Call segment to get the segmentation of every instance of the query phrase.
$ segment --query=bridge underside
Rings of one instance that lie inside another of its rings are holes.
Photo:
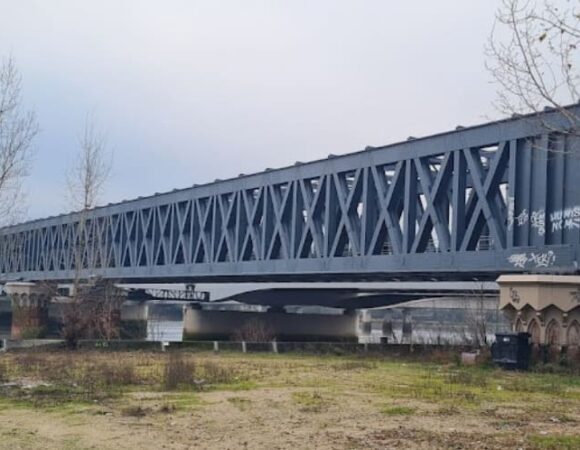
[[[310,288],[303,289],[295,288],[291,289],[268,289],[244,292],[224,299],[221,301],[235,300],[242,303],[277,307],[292,306],[319,306],[350,309],[357,309],[372,308],[395,305],[415,300],[438,298],[454,298],[461,299],[478,295],[484,298],[497,298],[498,292],[491,290],[478,292],[453,290],[426,290],[422,291],[412,290],[380,290],[348,289],[342,288],[338,289]]]

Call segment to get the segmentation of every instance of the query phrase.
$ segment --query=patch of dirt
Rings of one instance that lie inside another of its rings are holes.
[[[521,445],[511,432],[499,432],[493,420],[482,420],[481,415],[461,414],[444,415],[428,414],[431,405],[405,403],[417,411],[411,416],[386,416],[379,411],[384,402],[369,394],[357,393],[336,393],[331,390],[295,388],[265,388],[239,392],[218,391],[199,394],[201,405],[195,408],[176,409],[162,414],[159,405],[164,402],[163,395],[142,393],[100,414],[96,406],[92,412],[62,413],[15,409],[0,411],[0,432],[3,448],[84,449],[189,449],[281,449],[403,448],[415,449],[437,448],[454,449],[473,448],[497,449]],[[122,413],[130,402],[141,405],[146,414],[134,417]],[[302,397],[320,399],[325,408],[305,408],[300,401]]]

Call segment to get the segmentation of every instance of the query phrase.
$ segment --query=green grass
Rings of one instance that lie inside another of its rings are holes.
[[[580,448],[580,435],[568,435],[548,436],[536,435],[530,437],[529,440],[530,444],[534,446],[534,448],[544,450],[576,450]]]
[[[415,414],[416,409],[414,408],[403,406],[387,406],[381,410],[382,413],[388,416],[409,416]]]
[[[484,403],[493,403],[506,404],[520,401],[522,397],[534,401],[552,401],[556,399],[564,401],[580,400],[580,377],[569,375],[507,372],[497,369],[426,364],[385,362],[380,364],[377,369],[368,370],[359,375],[360,386],[371,392],[383,395],[388,398],[413,399],[426,402],[465,408],[475,408]]]
[[[259,387],[257,383],[249,380],[241,380],[228,383],[221,383],[209,386],[208,390],[231,391],[247,391],[255,389]]]
[[[328,400],[324,398],[319,392],[309,392],[301,391],[292,393],[292,398],[295,403],[299,405],[300,411],[305,412],[321,412],[328,407]]]
[[[170,407],[182,410],[183,409],[189,410],[194,409],[200,408],[203,404],[198,394],[193,392],[179,392],[173,393],[164,394],[163,397],[165,401],[165,404],[170,405]]]
[[[57,385],[53,386],[40,386],[30,389],[13,388],[8,392],[4,391],[0,397],[0,408],[31,408],[38,409],[49,412],[75,413],[73,412],[85,410],[95,404],[96,399],[92,398],[87,398],[84,392],[77,388],[68,386]],[[114,398],[114,396],[107,396],[108,399]]]

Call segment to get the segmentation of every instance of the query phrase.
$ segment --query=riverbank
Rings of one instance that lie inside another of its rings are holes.
[[[484,367],[462,367],[436,355],[426,362],[409,359],[361,356],[346,357],[194,352],[185,351],[162,353],[142,352],[7,352],[0,357],[0,447],[13,449],[162,448],[175,449],[198,448],[212,449],[407,448],[577,448],[580,444],[580,377],[558,374],[506,372]]]

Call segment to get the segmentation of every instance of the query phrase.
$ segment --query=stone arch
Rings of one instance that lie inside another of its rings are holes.
[[[32,293],[28,295],[28,306],[33,307],[39,306],[38,305],[38,301],[39,295],[35,293]]]
[[[561,345],[561,325],[556,319],[552,319],[548,324],[545,331],[545,343],[549,345]]]
[[[528,326],[528,333],[530,334],[532,343],[535,344],[540,344],[541,340],[540,327],[536,319],[532,319],[534,320],[531,320]]]
[[[515,323],[515,324],[514,328],[515,332],[523,332],[525,329],[524,323],[523,323],[522,319],[518,317]]]
[[[576,347],[580,346],[580,326],[579,321],[575,320],[569,325],[567,333],[567,345],[572,346],[576,346]]]

